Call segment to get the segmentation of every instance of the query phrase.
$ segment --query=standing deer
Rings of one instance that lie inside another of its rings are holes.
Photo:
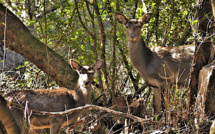
[[[65,88],[61,88],[49,90],[31,90],[17,91],[9,93],[4,96],[6,100],[7,100],[11,103],[19,104],[24,107],[27,101],[27,107],[30,109],[35,109],[40,111],[55,112],[65,111],[65,110],[78,107],[83,106],[90,103],[91,97],[91,91],[92,89],[91,84],[93,81],[93,76],[96,70],[100,69],[100,68],[104,61],[97,61],[93,67],[79,65],[76,61],[70,60],[71,67],[78,72],[79,78],[75,90],[69,90]],[[52,134],[59,133],[61,128],[66,126],[73,125],[78,119],[80,112],[74,112],[73,114],[67,115],[54,116],[48,115],[38,115],[33,113],[29,118],[28,125],[31,131],[35,129],[39,129],[50,128],[50,133]],[[16,107],[10,106],[11,111],[21,129],[23,125],[24,112]],[[24,131],[27,133],[29,131]]]
[[[129,55],[132,65],[137,69],[143,79],[144,79],[145,83],[152,87],[152,91],[154,92],[153,97],[153,101],[154,113],[157,114],[159,113],[161,105],[164,107],[162,94],[166,88],[171,88],[169,87],[176,84],[180,87],[184,87],[189,85],[187,79],[188,79],[192,61],[195,49],[195,46],[193,45],[174,47],[163,47],[159,46],[150,48],[145,45],[143,38],[141,34],[141,30],[143,25],[149,22],[152,15],[152,13],[147,13],[142,16],[141,20],[133,19],[128,20],[123,14],[117,13],[116,12],[115,16],[119,23],[125,25],[126,29],[126,34],[128,39],[128,43]]]

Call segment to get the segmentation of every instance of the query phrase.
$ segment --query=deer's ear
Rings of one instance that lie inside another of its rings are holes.
[[[119,13],[115,13],[115,17],[117,21],[121,24],[125,25],[126,24],[128,20],[124,15]]]
[[[104,63],[104,61],[102,60],[98,61],[96,61],[94,65],[94,69],[97,70],[101,68]]]
[[[76,71],[81,69],[81,65],[79,65],[79,63],[72,59],[70,59],[70,64],[73,70],[77,70]]]
[[[152,16],[152,13],[147,13],[143,15],[141,21],[142,19],[142,23],[145,24],[149,22]]]

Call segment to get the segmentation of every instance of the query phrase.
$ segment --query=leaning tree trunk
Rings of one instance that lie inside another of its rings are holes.
[[[212,25],[214,21],[209,19],[213,17],[211,5],[211,1],[209,0],[200,0],[197,4],[197,13],[196,18],[198,21],[198,25],[196,31],[197,29],[198,34],[196,34],[196,51],[194,55],[193,66],[191,74],[190,91],[190,103],[189,105],[190,109],[190,113],[195,113],[190,115],[193,116],[198,120],[196,121],[200,121],[209,113],[213,115],[215,114],[215,96],[214,98],[215,92],[215,81],[214,83],[215,75],[215,48],[214,43],[211,39],[212,35],[213,35],[214,29]]]
[[[8,10],[6,15],[6,9],[1,3],[0,5],[0,41],[4,40],[4,36],[6,36],[6,46],[12,50],[13,50],[22,55],[37,66],[39,68],[48,74],[51,78],[57,82],[57,84],[58,84],[67,88],[75,87],[76,82],[77,78],[76,72],[72,70],[69,64],[58,54],[52,50],[53,49],[48,48],[48,52],[46,50],[46,45],[41,42],[35,37],[34,37],[26,27],[13,13]],[[47,53],[48,53],[49,59],[49,64],[47,58]],[[6,34],[4,34],[5,30],[4,29],[6,25]],[[3,42],[1,43],[4,44]]]
[[[45,72],[54,80],[61,86],[72,89],[74,86],[75,88],[76,81],[78,77],[77,73],[73,71],[68,63],[58,54],[49,48],[47,53],[46,49],[46,45],[45,45],[32,35],[28,29],[26,27],[12,12],[7,9],[0,3],[0,38],[1,44],[4,44],[9,48],[24,56],[26,58],[32,62]],[[4,126],[8,134],[12,134],[19,133],[19,130],[15,129],[17,128],[15,123],[12,119],[12,117],[8,111],[8,107],[5,105],[5,101],[3,97],[1,95],[0,97],[0,121]],[[49,60],[49,64],[46,57],[48,52]],[[6,26],[6,31],[5,29]]]

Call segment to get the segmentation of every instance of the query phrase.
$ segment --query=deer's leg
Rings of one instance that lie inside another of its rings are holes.
[[[160,88],[156,88],[152,87],[152,90],[154,94],[153,95],[153,102],[154,114],[157,115],[159,114],[161,106],[161,97],[162,99],[161,94],[161,89]]]
[[[63,118],[58,116],[52,116],[50,119],[50,134],[53,134],[60,133],[61,126],[63,122]]]
[[[28,122],[28,116],[25,118],[24,119],[23,112],[23,111],[19,109],[12,107],[10,107],[10,109],[12,113],[13,117],[14,117],[17,124],[21,130],[21,133],[24,134],[29,134],[30,132],[30,126]]]

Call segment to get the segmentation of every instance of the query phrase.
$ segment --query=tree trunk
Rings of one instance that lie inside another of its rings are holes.
[[[94,10],[97,17],[99,27],[100,33],[99,31],[101,43],[101,58],[104,62],[104,64],[102,70],[102,71],[104,78],[105,83],[104,84],[104,89],[108,89],[108,76],[106,64],[106,55],[105,50],[106,40],[106,36],[103,23],[101,17],[99,10],[99,9],[98,5],[97,0],[95,0],[93,3]]]
[[[75,87],[77,78],[76,72],[72,70],[69,64],[58,54],[52,50],[53,49],[48,48],[49,62],[49,66],[48,68],[48,63],[46,49],[46,45],[45,45],[32,35],[28,29],[26,27],[13,13],[8,10],[6,15],[6,9],[1,3],[0,5],[0,41],[4,41],[4,36],[6,36],[6,46],[12,50],[13,50],[22,55],[30,61],[34,63],[36,66],[42,70],[47,73],[49,72],[49,76],[54,80],[61,86],[65,86],[64,87],[73,89]],[[6,35],[4,35],[4,29],[6,25]],[[5,15],[6,17],[6,24],[5,21]]]
[[[215,78],[215,59],[213,62],[207,65],[202,68],[199,74],[199,80],[198,93],[195,106],[196,110],[195,114],[196,116],[196,118],[198,118],[200,122],[204,119],[205,119],[206,114],[215,115],[215,101],[214,97],[215,93],[215,86],[214,82]]]
[[[196,17],[198,21],[198,25],[197,30],[199,34],[197,36],[199,40],[197,40],[196,45],[196,51],[194,55],[193,66],[191,74],[190,91],[190,101],[189,105],[190,109],[190,113],[193,113],[193,111],[197,110],[197,112],[195,112],[195,115],[198,121],[200,121],[200,114],[202,118],[207,113],[215,113],[214,108],[209,102],[215,102],[214,93],[215,88],[214,90],[215,85],[214,80],[215,76],[214,69],[214,62],[212,62],[215,58],[215,49],[214,42],[211,41],[210,35],[211,35],[213,31],[210,26],[211,22],[211,20],[207,19],[212,17],[212,10],[210,0],[202,0],[196,5],[198,5],[197,10],[197,15]],[[198,98],[197,100],[195,99]]]

